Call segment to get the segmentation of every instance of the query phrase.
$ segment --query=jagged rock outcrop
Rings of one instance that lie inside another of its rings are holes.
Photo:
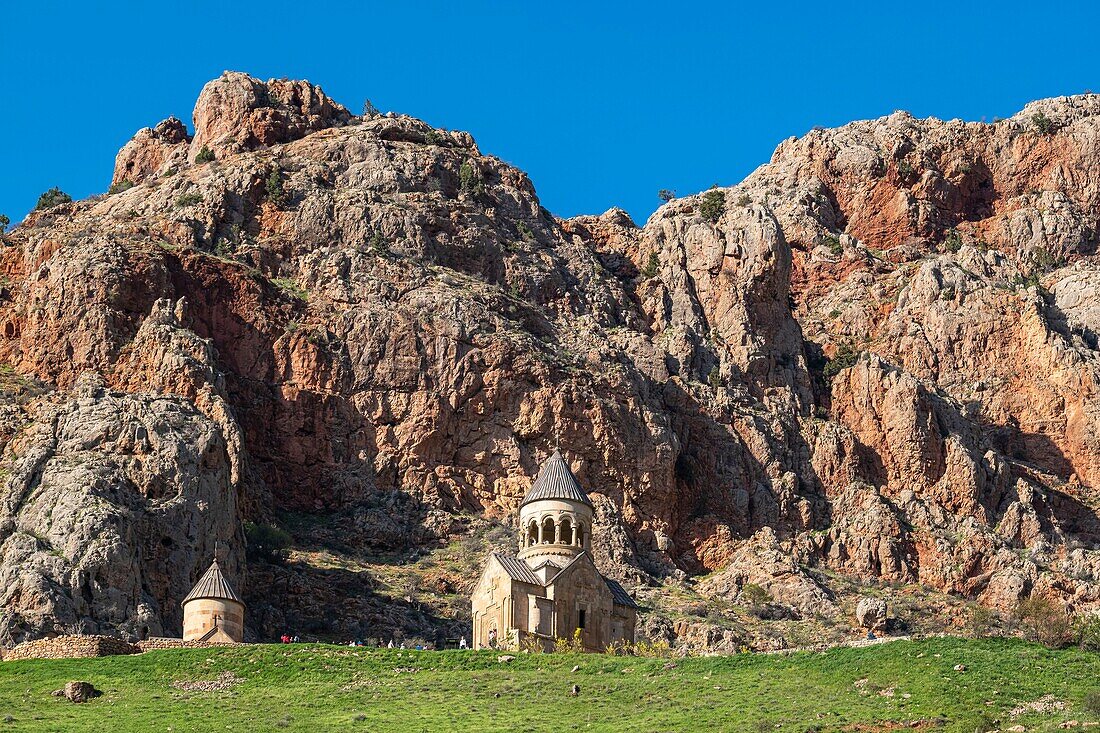
[[[164,173],[186,163],[187,144],[191,141],[191,136],[182,122],[173,116],[150,128],[143,128],[121,149],[116,158],[112,185],[117,186],[121,184],[138,184],[159,173]]]
[[[619,210],[563,221],[544,210],[526,174],[480,151],[471,137],[399,115],[356,117],[307,82],[268,81],[230,72],[206,85],[195,108],[193,137],[171,120],[138,135],[119,155],[114,180],[138,184],[117,194],[33,213],[0,252],[9,298],[0,301],[0,358],[15,370],[57,386],[50,400],[62,405],[84,371],[103,373],[112,401],[170,400],[222,458],[216,472],[234,502],[218,525],[206,524],[213,488],[179,467],[179,489],[204,507],[194,522],[226,539],[247,521],[316,518],[326,550],[353,556],[415,552],[464,532],[464,515],[508,518],[542,458],[559,440],[597,507],[597,558],[608,573],[632,586],[718,570],[699,590],[732,603],[749,583],[807,614],[836,615],[838,601],[822,573],[921,585],[1008,610],[1031,591],[1053,592],[1077,610],[1100,602],[1098,507],[1096,240],[1100,231],[1100,96],[1044,100],[994,125],[915,119],[904,113],[784,140],[771,160],[739,185],[668,201],[641,227]],[[379,627],[460,628],[410,601],[397,613],[362,576],[302,561],[282,567],[250,562],[246,579],[309,600],[278,607],[259,598],[249,624],[261,635],[317,619],[315,633],[362,634]],[[9,626],[14,637],[77,621],[127,630],[138,598],[159,615],[203,563],[199,535],[189,535],[190,550],[169,570],[115,604],[69,601],[71,584],[38,592],[48,603],[38,620]],[[137,544],[159,541],[162,530],[125,519]],[[736,647],[743,637],[718,629],[714,643]],[[70,572],[39,558],[40,578]],[[46,515],[5,514],[33,529]],[[66,484],[43,501],[68,503]],[[39,421],[15,405],[10,420]],[[181,494],[178,511],[199,511]],[[204,147],[217,162],[194,161]]]
[[[191,141],[190,156],[192,160],[205,147],[219,156],[297,140],[309,133],[345,124],[352,118],[348,110],[325,95],[320,87],[306,81],[272,80],[264,82],[241,73],[227,71],[221,77],[208,83],[201,92],[194,111],[195,136]]]

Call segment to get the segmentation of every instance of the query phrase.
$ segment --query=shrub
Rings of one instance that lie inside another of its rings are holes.
[[[1015,609],[1014,616],[1025,638],[1031,641],[1035,641],[1049,647],[1056,648],[1064,646],[1069,639],[1071,630],[1070,620],[1062,603],[1056,599],[1046,596],[1033,594],[1019,603]]]
[[[389,253],[389,247],[384,237],[378,232],[374,232],[369,241],[371,249],[373,252],[379,255],[384,255]]]
[[[266,179],[265,188],[267,198],[275,207],[280,207],[285,204],[287,198],[283,183],[281,171],[276,167],[269,174]]]
[[[749,605],[754,607],[759,606],[772,601],[772,596],[766,589],[757,584],[747,583],[742,588],[740,594],[740,598]]]
[[[1092,689],[1085,693],[1083,700],[1083,706],[1086,711],[1092,715],[1096,716],[1100,716],[1100,689]]]
[[[719,219],[724,211],[725,203],[725,195],[722,190],[713,189],[703,194],[700,206],[700,215],[706,220],[712,223],[716,223]]]
[[[859,351],[853,350],[848,344],[842,344],[838,348],[833,358],[829,359],[825,364],[822,370],[822,375],[826,380],[830,380],[843,370],[852,366],[856,363],[859,355]]]
[[[658,192],[658,196],[662,201],[666,202],[670,201],[675,198],[675,191],[668,189],[660,189]]]
[[[833,256],[840,256],[843,252],[844,248],[839,236],[832,234],[828,234],[823,237],[822,244],[827,247]]]
[[[364,102],[362,112],[362,116],[366,118],[371,118],[380,116],[380,112],[370,99],[366,99]]]
[[[192,192],[190,193],[181,194],[176,200],[176,207],[183,208],[195,205],[201,203],[203,200],[202,194]]]
[[[944,248],[947,252],[952,253],[958,252],[962,245],[962,237],[956,229],[949,229],[944,240]]]
[[[1034,271],[1039,274],[1044,274],[1058,268],[1064,264],[1064,260],[1054,255],[1047,249],[1041,247],[1034,250],[1031,255]]]
[[[716,364],[711,370],[708,375],[708,382],[713,390],[717,390],[721,385],[721,374],[720,369]]]
[[[438,146],[442,144],[444,140],[443,135],[433,128],[423,135],[425,144]]]
[[[652,278],[656,276],[659,266],[659,256],[657,251],[651,252],[645,265],[642,270],[642,274],[647,278]]]
[[[196,156],[195,162],[201,164],[213,161],[215,160],[215,156],[213,152],[209,147],[204,145]]]
[[[966,625],[966,634],[972,638],[980,638],[989,635],[992,630],[994,619],[994,614],[992,610],[979,604],[974,604],[969,609],[969,616]]]
[[[737,206],[744,208],[748,206],[752,203],[750,196],[746,194],[742,194],[737,201]]]
[[[108,190],[108,194],[112,195],[126,191],[135,186],[135,184],[127,179],[116,183],[112,184]]]
[[[459,172],[460,187],[464,192],[475,195],[479,195],[485,191],[480,172],[474,164],[467,160],[462,163]]]
[[[249,522],[245,524],[247,551],[250,557],[266,560],[270,562],[281,562],[285,560],[292,542],[291,536],[284,530],[275,526]]]
[[[517,223],[517,228],[521,236],[526,240],[533,240],[535,237],[534,233],[528,224],[522,220]]]
[[[907,181],[916,176],[916,170],[907,160],[900,160],[897,165],[897,171],[898,175],[903,181]]]
[[[42,210],[52,208],[56,206],[72,202],[72,197],[57,187],[53,187],[40,195],[34,210]]]
[[[4,232],[10,224],[10,220],[8,216],[0,214],[0,235]]]
[[[290,296],[302,300],[306,300],[308,295],[307,291],[296,283],[295,279],[290,278],[272,278],[271,283]]]
[[[1039,134],[1046,136],[1054,134],[1057,129],[1056,123],[1041,112],[1032,115],[1032,122]]]
[[[1100,615],[1094,613],[1078,614],[1074,624],[1074,636],[1079,647],[1085,650],[1095,652],[1100,651]],[[1100,690],[1097,690],[1098,695],[1100,695]]]

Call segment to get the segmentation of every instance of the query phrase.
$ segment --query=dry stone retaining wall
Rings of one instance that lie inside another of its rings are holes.
[[[52,638],[44,638],[22,643],[9,650],[3,650],[0,657],[5,661],[28,659],[51,659],[97,657],[139,653],[139,648],[121,639],[115,637],[95,635],[66,635]]]

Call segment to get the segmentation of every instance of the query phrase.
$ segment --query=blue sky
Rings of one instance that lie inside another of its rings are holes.
[[[136,130],[174,114],[189,123],[193,102],[204,83],[229,68],[269,77],[308,78],[357,113],[367,97],[381,109],[410,113],[437,126],[471,131],[482,149],[529,171],[544,205],[562,217],[622,206],[640,223],[658,206],[657,189],[672,188],[683,194],[738,181],[769,158],[777,142],[818,125],[831,126],[905,109],[919,116],[975,120],[1009,116],[1031,99],[1100,89],[1100,59],[1094,39],[1100,12],[1085,3],[859,3],[605,2],[280,2],[61,3],[6,2],[0,41],[0,72],[6,99],[0,119],[0,211],[18,222],[44,190],[55,185],[80,198],[107,189],[116,152]]]

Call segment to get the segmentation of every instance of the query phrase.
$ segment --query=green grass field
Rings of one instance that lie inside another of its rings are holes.
[[[496,653],[375,650],[318,645],[264,645],[219,649],[158,651],[130,657],[0,662],[0,731],[316,731],[320,730],[409,731],[784,731],[879,730],[923,720],[922,728],[961,731],[1002,729],[1021,724],[1032,730],[1057,729],[1064,720],[1096,721],[1082,706],[1085,693],[1100,686],[1100,655],[1076,650],[1054,651],[1010,639],[971,641],[950,638],[789,655],[745,655],[675,660],[587,655],[518,655],[514,661],[499,664]],[[89,680],[105,694],[81,706],[50,695],[68,680]],[[186,692],[173,687],[173,682],[215,679],[229,671],[243,680],[224,691]],[[1012,710],[1045,697],[1066,703],[1064,709],[1010,716]],[[579,696],[569,694],[572,684],[580,685]]]

